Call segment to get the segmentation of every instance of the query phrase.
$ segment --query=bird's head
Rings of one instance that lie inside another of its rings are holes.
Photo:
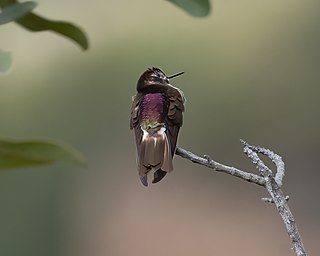
[[[140,77],[137,84],[137,90],[138,92],[142,92],[146,90],[151,90],[152,87],[159,88],[169,85],[169,79],[175,77],[184,73],[185,72],[181,72],[171,76],[166,76],[163,71],[158,68],[153,67],[146,70]]]

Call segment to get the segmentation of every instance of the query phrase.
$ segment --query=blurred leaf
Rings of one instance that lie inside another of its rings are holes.
[[[27,14],[15,20],[18,24],[31,31],[37,32],[40,31],[47,31],[47,30],[55,32],[68,38],[72,40],[82,47],[84,50],[88,49],[88,44],[89,46],[88,40],[84,32],[80,28],[75,25],[71,23],[60,21],[55,21],[47,19],[33,13],[27,13]],[[3,10],[19,3],[15,0],[0,0],[0,6]]]
[[[83,155],[73,148],[67,145],[60,143],[52,141],[44,140],[26,140],[22,141],[5,139],[0,139],[0,170],[27,167],[45,165],[50,164],[56,162],[65,162],[84,165],[86,161]]]
[[[207,16],[210,12],[210,5],[209,0],[167,0],[178,6],[192,16],[197,17],[203,17]]]
[[[77,43],[85,50],[88,49],[88,40],[86,36],[82,30],[76,26],[68,22],[54,21],[47,19],[41,17],[32,13],[30,13],[15,21],[20,25],[30,30],[35,32],[49,30],[65,36]]]
[[[23,3],[16,3],[7,7],[3,8],[1,12],[0,13],[0,25],[13,21],[20,17],[25,15],[36,7],[37,4],[34,2],[25,2]]]
[[[0,74],[3,73],[7,72],[11,66],[12,62],[11,52],[10,54],[10,52],[6,52],[0,49]]]

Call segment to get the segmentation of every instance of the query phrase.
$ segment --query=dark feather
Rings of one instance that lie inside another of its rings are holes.
[[[137,94],[134,98],[132,103],[131,112],[130,125],[130,129],[134,129],[135,136],[137,149],[138,155],[138,159],[139,157],[139,145],[142,139],[143,133],[141,129],[139,124],[140,122],[139,117],[140,119],[140,105],[143,98],[143,94]]]
[[[156,171],[155,170],[154,176],[154,180],[153,178],[152,183],[156,183],[160,181],[164,178],[167,173],[167,172],[164,171],[160,169]]]
[[[184,110],[184,100],[183,95],[181,95],[180,91],[173,87],[170,87],[167,92],[167,94],[169,102],[169,108],[167,116],[165,120],[167,130],[167,134],[170,144],[172,157],[173,157],[175,153],[176,145],[180,128],[182,126],[183,122],[183,118],[182,113]]]

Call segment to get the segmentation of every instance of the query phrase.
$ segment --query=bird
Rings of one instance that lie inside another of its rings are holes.
[[[170,84],[169,79],[182,75],[183,71],[167,77],[161,69],[153,67],[148,69],[142,74],[138,80],[136,88],[137,92],[132,101],[130,121],[130,129],[134,131],[136,144],[138,173],[141,181],[144,186],[148,186],[148,178],[147,176],[150,171],[154,171],[154,175],[152,183],[156,183],[162,180],[168,172],[173,171],[173,158],[175,153],[179,131],[183,123],[183,113],[185,109],[185,98],[183,92],[179,89]]]

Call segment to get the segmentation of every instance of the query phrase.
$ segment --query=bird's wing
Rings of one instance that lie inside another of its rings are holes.
[[[139,125],[140,107],[141,102],[143,98],[143,95],[139,94],[137,94],[133,99],[131,110],[130,125],[130,129],[134,129],[136,141],[136,144],[137,148],[142,139],[143,133]]]
[[[168,113],[165,120],[166,125],[167,129],[167,133],[170,145],[172,157],[174,156],[178,137],[179,130],[183,123],[183,117],[182,113],[184,110],[184,104],[185,100],[182,92],[178,89],[174,87],[170,87],[167,92],[169,105],[168,103]]]

